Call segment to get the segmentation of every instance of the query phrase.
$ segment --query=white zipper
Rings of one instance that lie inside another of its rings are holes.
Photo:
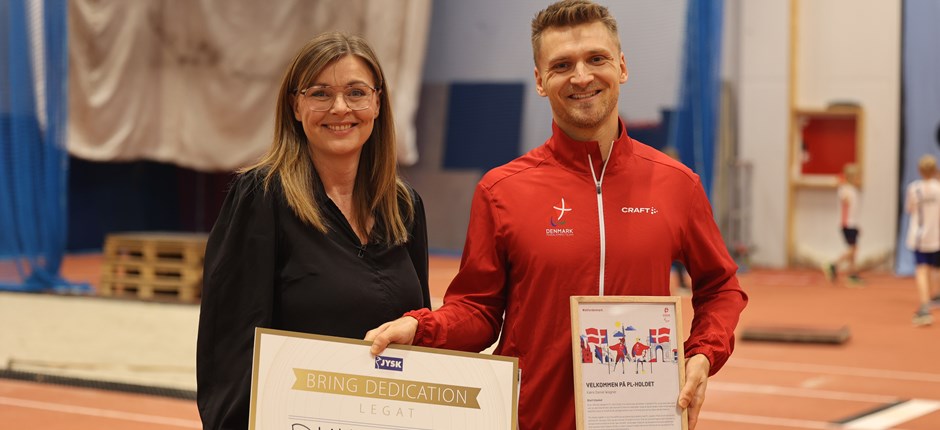
[[[605,284],[604,286],[605,272],[606,248],[606,240],[602,193],[602,184],[603,178],[614,142],[612,142],[607,158],[604,162],[599,179],[593,167],[593,162],[590,154],[588,154],[589,165],[596,188],[599,223],[600,247],[599,285],[599,296],[604,296]]]

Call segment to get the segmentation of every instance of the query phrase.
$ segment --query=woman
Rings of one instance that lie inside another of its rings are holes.
[[[283,79],[277,101],[276,124],[272,147],[261,161],[240,171],[227,197],[207,244],[197,351],[197,402],[205,429],[248,428],[248,419],[254,328],[261,327],[362,339],[368,330],[413,308],[429,307],[426,225],[422,201],[398,176],[396,166],[395,132],[384,75],[373,51],[363,39],[339,33],[325,33],[313,39],[296,55]]]

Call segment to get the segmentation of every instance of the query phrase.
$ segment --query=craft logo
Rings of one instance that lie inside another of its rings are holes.
[[[625,214],[645,214],[654,215],[658,213],[658,210],[654,207],[622,207],[621,212]]]
[[[375,368],[380,369],[398,371],[400,372],[403,371],[403,359],[401,358],[381,356],[376,356],[375,361]]]
[[[669,307],[665,307],[664,309],[663,316],[663,321],[667,323],[669,323],[671,320],[670,310]]]
[[[574,229],[567,226],[568,221],[563,219],[567,212],[571,212],[572,208],[566,206],[564,198],[561,198],[561,203],[557,206],[553,206],[554,210],[558,211],[557,217],[550,217],[550,228],[546,228],[546,236],[574,236]]]

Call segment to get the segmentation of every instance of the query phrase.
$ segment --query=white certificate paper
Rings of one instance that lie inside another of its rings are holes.
[[[369,350],[371,343],[366,341],[257,328],[255,337],[249,430],[371,430],[378,429],[411,430],[439,430],[517,429],[518,362],[515,358],[391,344],[380,356],[372,356]]]
[[[571,300],[572,324],[572,354],[574,361],[574,370],[577,430],[610,430],[643,429],[682,430],[687,429],[687,413],[677,405],[679,391],[684,380],[684,354],[679,297],[605,296],[601,297],[573,296]]]

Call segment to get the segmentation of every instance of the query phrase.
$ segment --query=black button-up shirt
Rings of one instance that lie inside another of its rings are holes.
[[[236,178],[208,240],[205,258],[204,278],[197,350],[197,401],[205,429],[247,428],[254,329],[260,327],[361,339],[367,331],[400,316],[407,311],[430,306],[426,225],[423,202],[412,189],[415,212],[407,244],[388,246],[374,239],[362,246],[343,214],[319,186],[315,189],[316,201],[329,229],[326,235],[300,220],[288,206],[277,180],[264,192],[260,173],[250,172]],[[372,238],[385,229],[384,220],[377,220]]]

